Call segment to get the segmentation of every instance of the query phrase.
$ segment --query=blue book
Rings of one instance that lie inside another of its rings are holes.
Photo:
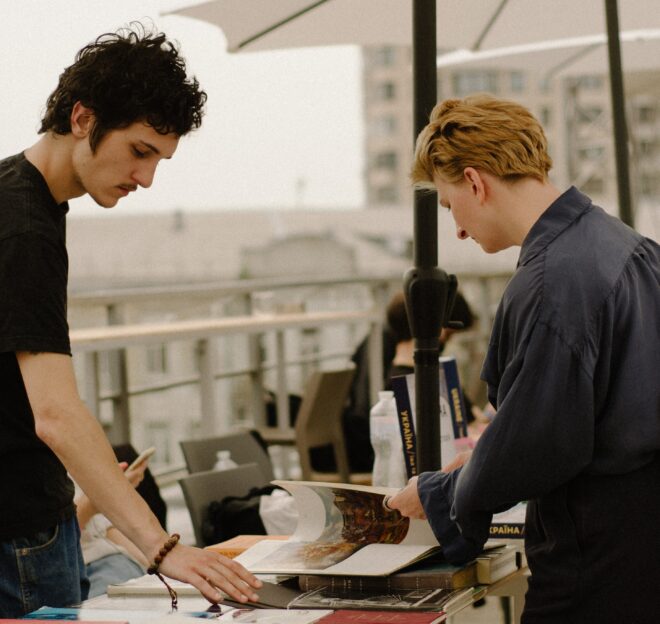
[[[440,358],[441,376],[440,392],[447,401],[450,409],[455,439],[461,439],[468,435],[466,408],[462,390],[460,383],[457,362],[455,356],[444,356]],[[442,378],[444,375],[444,384]]]
[[[408,478],[413,477],[418,474],[417,461],[416,415],[415,406],[415,374],[395,376],[390,380],[399,417],[399,428],[403,445],[403,454]],[[456,425],[451,407],[450,396],[445,379],[444,368],[440,365],[440,408],[439,412],[440,422],[440,451],[443,466],[453,460],[456,455],[465,445],[467,433],[467,422],[463,428]]]
[[[401,434],[405,465],[408,479],[418,474],[416,451],[416,439],[413,409],[411,403],[408,388],[408,376],[396,376],[391,378],[391,383],[394,394],[397,407],[398,420]]]

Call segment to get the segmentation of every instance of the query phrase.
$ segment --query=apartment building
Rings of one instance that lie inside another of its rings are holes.
[[[616,212],[617,196],[609,82],[605,74],[550,78],[541,73],[508,69],[448,67],[438,71],[437,80],[438,99],[461,97],[471,93],[483,92],[518,101],[529,108],[541,121],[546,131],[554,164],[551,179],[562,188],[574,183],[609,211]],[[365,137],[366,145],[365,187],[368,206],[410,206],[413,197],[408,175],[413,149],[412,113],[412,56],[410,48],[383,46],[363,49]],[[625,80],[628,128],[631,139],[631,180],[635,203],[639,205],[657,205],[660,198],[660,71],[627,73]]]

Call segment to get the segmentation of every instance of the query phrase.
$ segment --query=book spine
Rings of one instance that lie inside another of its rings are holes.
[[[440,362],[444,376],[447,394],[447,398],[450,408],[455,440],[468,436],[466,409],[461,387],[456,359],[453,357],[440,357]]]
[[[401,436],[405,465],[408,479],[418,474],[416,451],[416,440],[413,415],[406,376],[396,376],[391,379],[392,389],[394,393]]]
[[[395,575],[383,576],[344,576],[322,575],[300,575],[298,579],[300,590],[304,592],[325,588],[332,592],[347,594],[376,591],[385,593],[408,590],[453,589],[468,586],[476,582],[476,567],[475,574],[464,580],[467,585],[457,580],[459,587],[455,587],[453,575],[408,575],[400,578]]]

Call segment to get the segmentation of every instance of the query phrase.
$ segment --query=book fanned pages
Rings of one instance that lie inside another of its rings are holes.
[[[472,588],[458,590],[438,589],[414,590],[407,590],[395,592],[342,592],[332,591],[328,588],[320,588],[303,594],[290,604],[290,608],[323,609],[344,609],[402,611],[418,611],[447,612],[447,609],[459,610],[472,602],[474,592]]]
[[[458,369],[455,356],[440,357],[439,376],[439,389],[440,447],[443,466],[452,461],[458,452],[471,448],[472,444],[468,434],[464,400],[459,380]],[[406,470],[409,478],[418,474],[416,458],[416,424],[415,378],[413,374],[392,377],[391,383],[396,402]]]
[[[441,557],[434,556],[416,563],[390,575],[384,576],[348,576],[326,575],[302,575],[298,577],[299,588],[304,591],[308,591],[322,587],[328,587],[332,590],[341,591],[384,591],[388,592],[415,589],[459,589],[476,585],[478,581],[476,568],[477,562],[473,561],[463,566],[454,566],[448,563]]]
[[[396,488],[390,488],[319,482],[287,481],[274,481],[293,495],[299,512],[297,529],[288,541],[264,540],[249,548],[235,559],[253,573],[270,574],[301,574],[378,576],[390,574],[439,550],[439,544],[426,520],[409,519],[383,506],[384,498],[397,492]]]
[[[322,619],[322,624],[422,624],[440,624],[446,621],[447,617],[445,613],[421,612],[409,612],[404,614],[394,611],[373,611],[351,610],[337,610]]]

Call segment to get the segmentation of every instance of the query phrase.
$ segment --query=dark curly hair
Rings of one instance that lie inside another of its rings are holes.
[[[73,107],[78,101],[95,113],[95,124],[89,138],[93,152],[109,130],[127,127],[137,121],[143,120],[161,134],[173,133],[181,137],[201,125],[203,109],[207,96],[195,78],[187,79],[185,61],[179,54],[178,48],[162,33],[150,33],[139,23],[132,23],[129,28],[121,29],[115,33],[105,33],[78,52],[74,63],[62,72],[56,90],[49,96],[39,132],[51,131],[63,135],[71,132],[70,118]]]

